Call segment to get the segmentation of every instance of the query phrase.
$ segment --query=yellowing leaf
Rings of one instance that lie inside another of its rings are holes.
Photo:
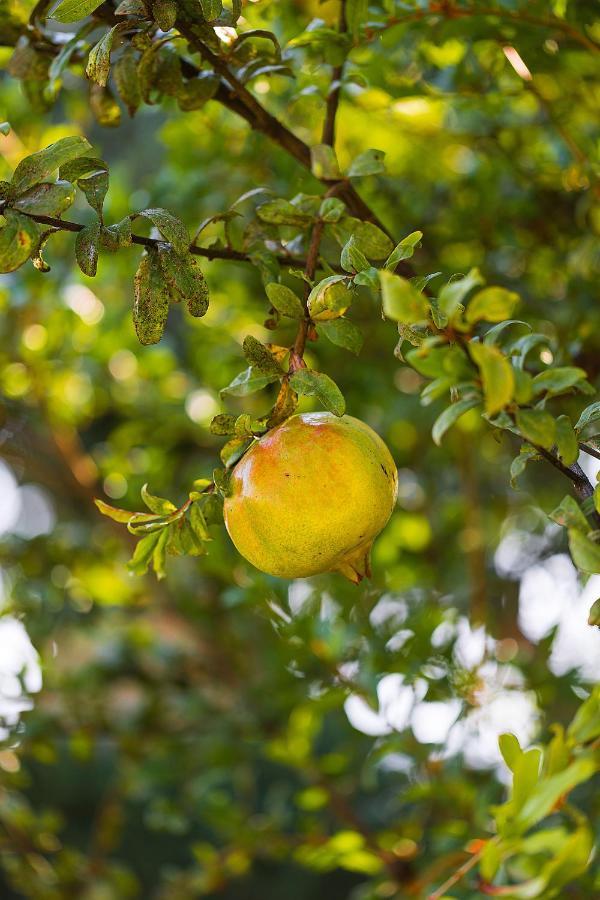
[[[502,410],[513,399],[515,387],[515,381],[513,369],[509,362],[497,347],[472,342],[469,346],[471,356],[479,368],[483,386],[485,401],[485,410],[488,415],[494,415]]]
[[[479,321],[500,322],[510,318],[519,302],[519,295],[502,287],[490,286],[478,292],[469,303],[465,315],[466,321],[473,324]]]

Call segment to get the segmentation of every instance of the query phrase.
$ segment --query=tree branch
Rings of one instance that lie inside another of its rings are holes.
[[[592,447],[588,444],[584,442],[580,442],[579,445],[580,449],[587,454],[599,460],[600,460],[600,451],[599,451]]]
[[[427,900],[439,900],[473,868],[479,861],[488,842],[483,842],[482,846],[476,853],[472,855],[436,890],[428,896]]]
[[[566,466],[551,452],[532,443],[538,453],[542,456],[566,477],[570,480],[578,499],[582,502],[593,496],[594,492],[594,488],[592,484],[581,467],[577,462],[570,466]],[[594,510],[588,517],[594,525],[595,529],[600,529],[600,514]]]
[[[230,248],[204,248],[191,244],[188,249],[191,254],[211,260],[224,260],[249,263],[253,262],[249,254]],[[18,209],[19,214],[27,217],[40,224],[49,226],[57,230],[75,233],[82,231],[85,226],[79,223],[52,217],[24,212]],[[297,257],[290,254],[278,254],[277,259],[281,264],[295,266],[303,268],[306,264],[306,260],[301,257]],[[146,247],[156,247],[167,242],[161,240],[132,234],[132,243],[138,245]],[[0,203],[0,215],[10,204]]]
[[[178,30],[186,39],[192,48],[204,58],[221,78],[221,83],[213,99],[217,101],[246,120],[252,128],[264,134],[292,156],[305,168],[311,170],[311,155],[310,148],[277,118],[271,114],[237,78],[231,70],[226,60],[209,48],[202,39],[195,34],[193,23],[180,16],[177,23]],[[338,194],[354,217],[373,222],[393,240],[391,233],[356,191],[352,183],[344,178],[334,183],[340,184]],[[333,90],[333,100],[328,100],[328,111],[326,121],[334,122],[339,100],[339,90]],[[401,262],[402,274],[411,278],[415,273],[409,263]],[[328,186],[332,186],[332,180],[320,179]],[[333,117],[329,110],[331,102]],[[334,131],[334,123],[330,126]]]

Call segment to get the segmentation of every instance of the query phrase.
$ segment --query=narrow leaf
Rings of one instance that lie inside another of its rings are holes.
[[[133,318],[134,324],[139,341],[144,345],[155,344],[160,340],[166,323],[169,305],[169,293],[162,272],[156,251],[151,251],[142,257],[134,281],[134,295]]]
[[[442,412],[435,422],[432,429],[432,437],[435,443],[439,446],[444,435],[449,428],[464,414],[481,403],[480,398],[474,396],[462,399],[452,404]]]
[[[82,272],[90,277],[96,276],[99,249],[101,225],[97,222],[85,227],[77,233],[75,241],[75,253],[77,262]]]
[[[469,346],[470,353],[479,368],[482,381],[485,399],[485,410],[488,415],[493,416],[505,407],[513,399],[515,384],[513,369],[509,362],[497,347],[471,342]]]

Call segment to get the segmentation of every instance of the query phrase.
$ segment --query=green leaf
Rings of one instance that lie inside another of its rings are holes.
[[[307,303],[310,316],[315,322],[339,317],[345,313],[352,301],[352,293],[348,285],[348,277],[341,275],[332,275],[322,280],[315,285],[310,292]]]
[[[349,167],[347,174],[348,177],[359,177],[378,174],[385,172],[385,163],[384,165],[385,152],[377,149],[370,149],[356,156]]]
[[[345,204],[337,198],[333,197],[334,198],[327,198],[323,200],[319,209],[319,216],[325,223],[334,223],[339,221],[345,213],[346,209]]]
[[[169,31],[174,27],[177,16],[177,3],[173,0],[152,0],[152,14],[160,29],[165,32]]]
[[[574,427],[576,432],[579,432],[588,425],[596,421],[600,420],[600,401],[596,401],[585,408],[580,415],[579,418]]]
[[[101,233],[101,246],[112,251],[132,245],[132,238],[131,219],[127,216],[119,222],[107,227],[103,227]]]
[[[514,398],[518,405],[527,405],[533,397],[533,380],[531,375],[527,372],[521,369],[513,368],[513,372],[515,381],[515,385]]]
[[[62,0],[49,16],[54,19],[62,23],[70,23],[86,17],[101,5],[102,0]]]
[[[311,170],[314,176],[321,180],[338,180],[341,176],[339,166],[335,152],[332,147],[326,144],[319,144],[310,148],[311,158]]]
[[[363,335],[359,328],[347,319],[341,317],[327,321],[320,322],[317,329],[319,333],[323,334],[334,344],[348,350],[356,355],[359,354],[363,344]]]
[[[529,795],[511,824],[511,830],[522,833],[535,825],[552,811],[559,799],[578,785],[591,779],[600,769],[600,754],[589,753],[581,756],[572,763],[563,771],[541,781]]]
[[[281,375],[257,373],[251,366],[233,379],[231,383],[220,391],[221,396],[228,396],[243,397],[256,392],[260,390],[279,379]]]
[[[483,340],[485,344],[494,344],[500,336],[510,327],[517,325],[527,327],[530,332],[532,327],[528,323],[521,320],[517,320],[509,319],[509,320],[498,323],[500,324],[495,325],[486,332]]]
[[[136,273],[134,281],[134,296],[133,319],[137,337],[141,344],[146,345],[155,344],[160,340],[167,320],[169,305],[169,292],[164,279],[158,255],[155,250],[150,250],[147,254],[143,255]]]
[[[166,564],[167,546],[169,539],[169,529],[165,528],[160,531],[152,553],[152,566],[158,580],[162,580],[166,575]]]
[[[223,10],[222,0],[200,0],[203,15],[207,22],[212,22],[218,18]]]
[[[250,437],[237,436],[233,438],[224,445],[220,452],[220,458],[226,468],[231,468],[236,464],[253,442],[254,438]]]
[[[368,287],[375,291],[379,289],[379,270],[372,266],[368,266],[370,267],[359,272],[354,277],[352,282],[356,285],[363,285]]]
[[[517,478],[525,471],[526,467],[529,462],[540,458],[538,451],[528,444],[523,444],[520,449],[519,455],[513,459],[510,469],[510,481],[512,489],[517,490]]]
[[[580,706],[567,730],[567,736],[572,743],[579,744],[584,744],[595,739],[600,736],[600,685],[595,685],[590,695]]]
[[[367,19],[368,13],[368,0],[346,0],[345,7],[345,16],[348,29],[355,40],[358,36],[360,27]]]
[[[494,322],[501,322],[510,318],[519,302],[519,295],[502,287],[490,286],[478,292],[469,302],[465,316],[466,321],[471,324],[481,321]]]
[[[579,454],[578,440],[569,417],[565,415],[560,415],[556,421],[556,430],[555,439],[558,455],[564,465],[569,466],[577,461]]]
[[[5,121],[6,122],[0,122],[0,132],[3,136],[7,136],[10,134],[11,128],[10,123]]]
[[[117,6],[115,10],[115,15],[121,16],[136,16],[142,18],[147,15],[147,9],[144,0],[122,0]]]
[[[202,541],[208,541],[212,540],[208,528],[208,524],[203,513],[200,501],[194,501],[190,508],[190,522],[192,529],[197,537]]]
[[[110,70],[110,55],[114,39],[117,33],[123,29],[123,23],[119,23],[109,30],[102,38],[90,51],[86,68],[86,74],[88,78],[103,87],[105,87],[107,83]]]
[[[428,317],[428,304],[424,295],[417,291],[407,279],[383,269],[379,272],[382,294],[383,311],[388,318],[408,324],[426,321]]]
[[[142,95],[137,66],[138,59],[136,51],[131,46],[127,46],[112,67],[112,77],[119,96],[127,109],[129,116],[132,117],[142,102]]]
[[[593,626],[600,627],[600,598],[598,598],[592,605],[589,612],[588,621],[588,625]]]
[[[363,221],[348,216],[344,221],[350,232],[354,237],[356,246],[370,259],[377,260],[387,258],[393,249],[393,244],[390,238],[377,226],[370,222]]]
[[[202,108],[215,94],[219,85],[219,78],[212,72],[201,72],[195,77],[181,83],[177,92],[177,101],[179,106],[182,111],[192,111]]]
[[[586,379],[586,371],[577,367],[558,367],[551,368],[535,376],[533,380],[533,386],[534,394],[538,395],[544,392],[551,396],[563,393],[569,390],[579,382]]]
[[[453,379],[446,376],[438,378],[424,386],[420,394],[421,404],[424,406],[430,405],[433,401],[446,394],[448,394],[453,386]]]
[[[59,173],[59,178],[75,184],[81,178],[102,171],[108,171],[108,164],[103,160],[95,157],[87,156],[80,156],[60,166]]]
[[[415,248],[418,247],[423,236],[423,232],[419,231],[414,231],[398,243],[383,265],[385,269],[393,270],[399,262],[413,256]],[[412,280],[413,287],[417,290],[421,291],[427,282],[419,286]],[[440,273],[435,273],[434,275],[426,276],[428,280]]]
[[[194,256],[188,253],[181,255],[175,252],[174,248],[160,246],[158,250],[158,257],[165,280],[171,293],[171,298],[177,302],[181,300],[186,301],[190,314],[196,317],[202,317],[207,311],[209,304],[209,290],[199,263]]]
[[[159,231],[166,241],[172,245],[174,251],[181,256],[185,255],[188,251],[190,240],[188,229],[182,221],[167,210],[162,208],[149,208],[141,211],[136,215],[149,219]]]
[[[235,429],[236,417],[229,414],[218,414],[211,420],[210,427],[211,433],[217,435],[230,435],[235,433]]]
[[[60,217],[72,204],[75,198],[75,191],[71,184],[65,181],[59,181],[54,183],[45,182],[35,185],[22,194],[13,204],[15,210],[35,215],[42,215],[54,217]]]
[[[468,345],[470,353],[478,367],[481,375],[485,399],[485,410],[488,415],[493,416],[505,407],[513,399],[515,387],[515,381],[513,369],[509,362],[499,349],[494,346],[490,346],[479,343],[472,342]]]
[[[600,574],[600,546],[595,543],[578,529],[569,529],[569,547],[571,555],[576,566],[583,572],[590,574]]]
[[[296,319],[304,317],[304,309],[301,301],[292,290],[285,286],[276,282],[270,282],[265,288],[268,298],[271,304],[281,315]]]
[[[435,443],[439,446],[444,435],[449,428],[464,414],[481,403],[480,398],[474,396],[462,399],[452,404],[442,412],[435,422],[432,429],[432,437]]]
[[[268,201],[257,208],[256,213],[257,217],[264,223],[278,225],[288,225],[305,226],[310,220],[310,216],[304,213],[288,201],[279,198],[274,200]]]
[[[26,216],[7,208],[3,213],[4,223],[0,228],[0,273],[4,274],[14,271],[24,264],[36,249],[40,232],[38,225]]]
[[[142,537],[136,546],[132,557],[128,564],[128,568],[136,575],[141,575],[147,572],[151,560],[156,546],[161,536],[160,530]]]
[[[120,509],[112,506],[99,499],[95,498],[94,502],[100,512],[104,515],[120,523],[128,523],[134,514],[130,511]]]
[[[519,408],[516,414],[516,423],[522,435],[533,444],[548,450],[552,447],[555,441],[556,429],[556,423],[554,418],[548,413],[542,410],[536,409],[523,409]]]
[[[447,284],[441,289],[438,300],[440,311],[446,315],[451,320],[460,309],[463,301],[468,293],[475,287],[483,283],[483,279],[480,272],[477,268],[473,268],[467,275],[452,281]]]
[[[550,518],[558,524],[569,529],[577,529],[586,534],[591,530],[586,517],[576,501],[571,496],[567,495],[563,499],[557,508],[550,514]]]
[[[66,163],[90,151],[92,147],[85,138],[78,136],[69,136],[61,139],[41,150],[21,160],[14,173],[11,182],[11,189],[14,196],[20,195],[35,185],[41,182]]]
[[[109,176],[107,171],[102,171],[78,180],[78,185],[86,197],[89,204],[97,213],[102,220],[104,199],[108,190],[109,182]]]
[[[279,377],[283,374],[281,367],[271,352],[262,343],[249,334],[243,341],[243,352],[248,362],[256,373],[264,375],[271,375]]]
[[[101,226],[99,221],[85,227],[77,233],[75,240],[75,254],[77,262],[82,272],[90,277],[94,277],[97,271]]]
[[[370,264],[366,257],[357,246],[353,234],[342,248],[341,257],[341,266],[345,271],[353,273],[362,271],[370,268]]]
[[[511,733],[504,733],[499,736],[498,741],[500,751],[505,762],[508,768],[514,772],[517,764],[523,753],[517,737]]]
[[[341,417],[345,412],[345,400],[340,390],[333,380],[325,374],[307,369],[300,369],[293,374],[290,380],[290,385],[298,395],[315,396],[324,407],[335,415]]]
[[[155,496],[149,493],[147,484],[144,484],[141,490],[141,497],[146,506],[154,513],[160,515],[168,515],[177,511],[177,507],[172,502],[167,499]]]

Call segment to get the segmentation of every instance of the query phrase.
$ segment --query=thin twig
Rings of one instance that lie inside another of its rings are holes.
[[[579,445],[580,449],[587,454],[599,460],[600,460],[600,451],[599,451],[592,447],[588,444],[584,442],[580,442]]]
[[[479,851],[468,858],[463,865],[458,868],[440,887],[428,896],[427,900],[440,900],[447,892],[451,888],[463,878],[479,861],[487,844],[487,841]]]
[[[315,223],[312,230],[305,269],[305,275],[308,280],[305,286],[303,302],[305,314],[299,325],[291,356],[291,368],[297,368],[302,361],[311,322],[308,311],[308,298],[310,291],[310,286],[308,282],[314,279],[317,268],[320,244],[325,223],[319,218]]]

